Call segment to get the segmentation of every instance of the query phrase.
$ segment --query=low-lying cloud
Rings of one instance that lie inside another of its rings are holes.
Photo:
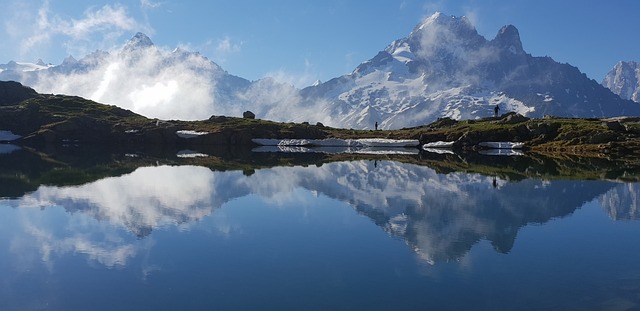
[[[322,123],[335,126],[340,125],[329,117],[330,102],[321,100],[307,101],[301,97],[300,90],[293,85],[293,81],[310,81],[310,74],[294,75],[281,71],[276,78],[265,78],[252,82],[229,74],[215,63],[198,53],[188,52],[180,48],[171,51],[154,46],[126,46],[113,49],[110,53],[97,51],[77,61],[69,60],[57,67],[46,70],[18,73],[18,80],[32,87],[41,93],[64,94],[81,96],[101,103],[115,105],[135,112],[150,118],[190,120],[202,120],[214,115],[241,116],[243,111],[249,110],[255,113],[257,117],[276,121]]]
[[[69,72],[57,72],[52,70],[40,73],[32,87],[43,93],[57,93],[78,95],[98,102],[120,106],[146,116],[167,119],[181,119],[188,120],[208,118],[214,111],[214,96],[215,78],[207,77],[208,72],[215,69],[215,65],[206,61],[203,57],[193,54],[168,53],[154,48],[146,48],[129,55],[114,53],[108,54],[95,65],[83,70],[76,70]]]

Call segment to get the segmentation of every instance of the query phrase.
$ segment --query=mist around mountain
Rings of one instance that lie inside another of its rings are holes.
[[[0,66],[0,80],[17,80],[41,93],[60,93],[79,96],[128,109],[151,118],[192,120],[206,119],[213,115],[240,116],[243,111],[250,110],[259,118],[281,121],[321,123],[335,127],[372,129],[376,121],[384,130],[428,124],[443,116],[458,119],[479,118],[492,115],[494,106],[499,105],[502,113],[513,111],[531,117],[550,115],[572,117],[603,117],[625,115],[640,115],[640,105],[619,97],[569,64],[559,64],[549,57],[535,57],[524,51],[518,30],[514,25],[504,26],[491,41],[482,37],[467,18],[437,13],[420,22],[407,37],[396,40],[372,58],[362,63],[351,73],[300,90],[271,78],[249,81],[226,72],[217,64],[198,53],[177,48],[171,52],[155,46],[149,37],[140,32],[121,47],[112,51],[97,51],[79,59],[70,56],[57,66],[40,64],[27,65],[9,64]]]
[[[640,104],[640,63],[632,61],[619,61],[605,77],[602,82],[602,85],[610,89],[614,93],[620,96],[621,98],[631,100]]]
[[[111,52],[98,50],[79,59],[69,56],[59,65],[36,66],[32,64],[19,66],[0,65],[0,80],[13,80],[32,87],[40,93],[76,95],[102,103],[119,106],[150,118],[169,120],[205,120],[214,115],[241,116],[244,111],[250,110],[260,118],[278,121],[313,121],[331,125],[331,118],[322,107],[321,101],[314,102],[313,106],[300,100],[299,90],[291,85],[280,83],[271,77],[252,81],[230,74],[214,62],[197,52],[190,52],[180,48],[169,51],[156,46],[149,37],[142,33],[137,33],[121,47]]]
[[[247,80],[231,75],[199,53],[189,52],[178,48],[172,51],[165,51],[155,46],[149,37],[139,32],[120,49],[112,52],[96,51],[79,59],[69,56],[59,65],[31,71],[14,71],[6,70],[0,73],[0,80],[16,80],[33,87],[40,93],[47,93],[76,95],[103,103],[116,105],[152,117],[190,120],[199,119],[214,114],[220,105],[224,105],[232,101],[230,97],[236,92],[247,89],[250,84]],[[242,113],[239,108],[232,113]]]

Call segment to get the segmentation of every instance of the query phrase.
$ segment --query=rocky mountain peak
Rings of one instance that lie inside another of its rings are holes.
[[[154,45],[150,38],[145,34],[141,32],[138,32],[126,43],[123,49],[123,51],[130,51],[142,49],[147,48],[154,46]]]
[[[506,25],[501,28],[493,41],[496,45],[500,47],[508,50],[514,54],[519,54],[524,53],[518,29],[512,25]]]
[[[467,17],[463,17],[449,16],[438,12],[427,18],[415,27],[406,40],[410,51],[419,59],[426,60],[438,59],[457,58],[470,49],[474,49],[487,42],[485,38],[479,35],[474,27]]]
[[[71,55],[70,55],[64,59],[61,65],[62,66],[70,66],[75,64],[78,63],[77,59],[76,59]]]
[[[454,16],[450,16],[440,12],[437,12],[426,18],[414,28],[414,32],[419,31],[424,29],[429,30],[431,28],[446,27],[454,29],[459,28],[457,29],[475,30],[475,28],[468,18],[464,16],[458,17]]]

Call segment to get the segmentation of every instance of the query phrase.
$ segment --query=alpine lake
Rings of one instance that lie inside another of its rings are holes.
[[[411,151],[399,156],[381,153],[361,154],[257,152],[224,148],[201,150],[120,150],[113,148],[66,146],[42,151],[0,144],[0,310],[466,310],[640,310],[640,188],[638,168],[603,159],[549,158],[525,153],[506,156],[491,154]]]

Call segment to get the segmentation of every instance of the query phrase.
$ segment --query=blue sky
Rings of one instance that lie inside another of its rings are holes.
[[[493,38],[501,26],[511,23],[518,28],[526,51],[535,56],[550,56],[557,61],[574,65],[597,82],[620,60],[640,60],[640,41],[638,37],[639,0],[593,0],[454,0],[444,1],[390,0],[357,1],[353,0],[284,0],[274,1],[252,0],[184,1],[171,0],[91,1],[49,0],[1,0],[3,9],[0,13],[0,64],[12,60],[34,62],[39,58],[58,65],[69,53],[78,58],[97,49],[109,50],[119,47],[138,31],[146,32],[156,45],[169,49],[179,46],[205,55],[232,74],[253,80],[268,76],[302,87],[318,79],[324,81],[350,72],[361,62],[371,58],[393,40],[404,37],[424,18],[437,11],[456,16],[465,15],[473,21],[479,33],[489,39]]]

